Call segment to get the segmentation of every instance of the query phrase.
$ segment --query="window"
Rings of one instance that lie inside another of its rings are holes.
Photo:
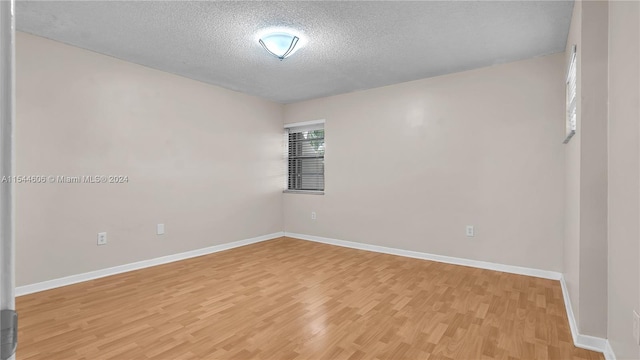
[[[566,126],[566,138],[564,144],[568,143],[571,138],[575,133],[577,128],[577,50],[576,44],[572,48],[572,50],[566,84],[566,105],[567,109]]]
[[[324,120],[320,120],[286,125],[287,135],[287,168],[288,172],[287,179],[287,191],[305,191],[320,192],[324,191],[324,164],[325,142]]]

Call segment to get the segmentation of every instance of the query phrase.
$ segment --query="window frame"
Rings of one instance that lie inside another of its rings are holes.
[[[285,134],[285,151],[284,156],[285,160],[284,164],[285,172],[285,176],[284,193],[308,194],[313,195],[324,195],[326,187],[325,179],[326,179],[324,165],[322,173],[323,181],[322,180],[323,190],[315,190],[289,189],[290,162],[289,160],[290,134],[293,132],[301,132],[322,129],[325,133],[325,137],[323,137],[323,145],[326,149],[326,135],[325,120],[321,119],[317,120],[285,124],[284,126]],[[323,153],[322,158],[324,164],[325,155]]]

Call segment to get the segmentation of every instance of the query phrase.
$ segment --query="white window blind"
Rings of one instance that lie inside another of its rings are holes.
[[[287,167],[288,171],[287,190],[294,191],[324,191],[324,163],[325,141],[324,121],[313,121],[304,123],[292,124],[286,126],[288,143],[287,152]]]
[[[567,75],[566,86],[566,107],[567,111],[566,124],[566,138],[564,142],[566,144],[576,132],[577,126],[577,52],[577,48],[574,44],[572,51]]]

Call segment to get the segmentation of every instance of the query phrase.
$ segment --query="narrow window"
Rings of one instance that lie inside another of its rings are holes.
[[[566,138],[564,142],[566,144],[576,132],[577,126],[577,50],[576,45],[573,45],[572,50],[566,83],[566,107],[567,111],[566,122]]]

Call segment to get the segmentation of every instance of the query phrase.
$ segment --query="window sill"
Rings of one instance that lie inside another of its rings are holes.
[[[324,195],[324,191],[312,190],[283,190],[283,193],[301,194],[318,195]]]

